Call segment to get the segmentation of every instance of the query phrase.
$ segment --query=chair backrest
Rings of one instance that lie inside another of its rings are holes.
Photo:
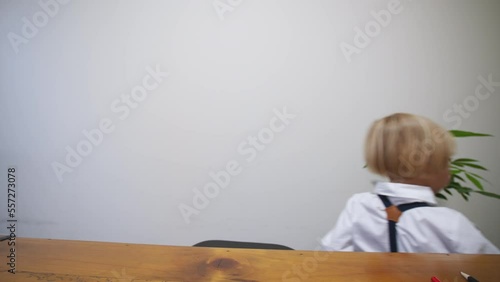
[[[264,249],[285,250],[294,250],[291,248],[283,245],[266,243],[248,242],[233,241],[221,240],[208,240],[192,245],[195,247],[207,247],[230,248],[235,248],[258,249]]]

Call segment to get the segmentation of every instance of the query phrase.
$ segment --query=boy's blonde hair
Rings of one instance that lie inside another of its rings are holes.
[[[368,169],[380,175],[388,177],[392,179],[411,179],[429,173],[433,173],[441,171],[448,166],[450,158],[454,153],[456,145],[453,136],[446,130],[434,122],[427,118],[406,113],[396,113],[374,122],[369,130],[365,142],[365,159]]]

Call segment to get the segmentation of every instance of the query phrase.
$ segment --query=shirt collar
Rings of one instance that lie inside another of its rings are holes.
[[[392,197],[412,199],[412,200],[423,201],[435,205],[437,204],[434,193],[430,187],[422,186],[407,184],[387,182],[377,182],[374,189],[374,193],[388,196]]]

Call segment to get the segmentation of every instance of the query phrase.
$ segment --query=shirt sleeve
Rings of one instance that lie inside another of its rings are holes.
[[[459,213],[457,224],[456,234],[453,237],[453,242],[455,246],[454,250],[458,253],[473,254],[500,254],[500,250],[486,238],[483,235],[465,216]]]
[[[335,227],[322,238],[321,242],[323,250],[330,251],[354,251],[352,227],[353,223],[352,213],[353,207],[353,198],[348,200],[348,201],[344,209],[337,220]]]

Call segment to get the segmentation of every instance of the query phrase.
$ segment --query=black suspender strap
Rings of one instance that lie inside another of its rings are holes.
[[[385,207],[387,208],[391,206],[392,206],[392,202],[389,200],[387,196],[383,195],[378,195],[378,196],[383,202]]]
[[[378,196],[382,201],[383,202],[385,207],[386,207],[386,212],[388,212],[388,222],[389,237],[390,251],[393,252],[398,252],[396,236],[397,231],[396,228],[396,221],[389,219],[390,218],[388,209],[391,207],[394,207],[392,203],[388,198],[387,196],[383,195],[378,195]]]
[[[401,210],[403,212],[414,208],[423,207],[427,207],[430,205],[424,202],[414,202],[412,203],[402,204],[397,206],[399,210]]]
[[[387,196],[383,195],[377,195],[383,202],[386,209],[388,221],[389,238],[390,248],[390,252],[398,252],[397,242],[396,238],[397,234],[396,224],[402,212],[415,208],[430,206],[424,202],[416,202],[412,203],[402,204],[398,206],[394,206]]]

